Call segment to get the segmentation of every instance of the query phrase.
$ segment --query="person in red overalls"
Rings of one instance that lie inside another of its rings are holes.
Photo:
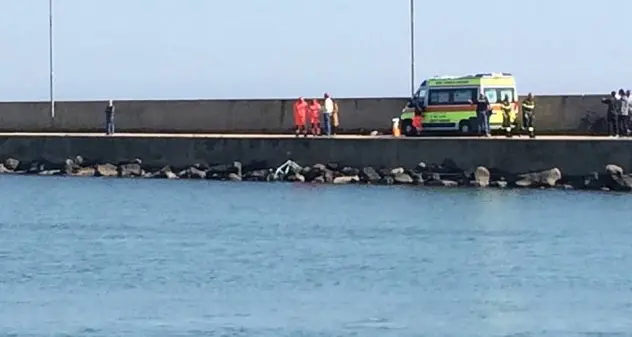
[[[295,128],[295,133],[297,137],[301,134],[307,136],[306,123],[306,117],[308,105],[306,101],[305,101],[303,97],[299,97],[297,101],[294,104],[293,108]]]
[[[321,131],[320,126],[320,118],[321,106],[317,99],[313,99],[311,103],[308,108],[310,117],[310,126],[312,135],[317,136],[315,135],[320,135]]]
[[[412,125],[415,130],[416,135],[420,135],[422,130],[423,118],[423,114],[421,110],[416,108],[412,119]]]

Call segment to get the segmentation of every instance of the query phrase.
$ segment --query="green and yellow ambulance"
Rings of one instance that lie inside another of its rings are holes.
[[[512,123],[514,122],[519,111],[518,96],[515,79],[510,73],[482,73],[473,75],[461,76],[443,76],[427,79],[422,82],[419,88],[404,108],[400,117],[400,127],[404,135],[410,136],[416,133],[411,125],[416,105],[422,108],[423,114],[423,131],[434,131],[470,133],[477,130],[477,119],[476,106],[469,101],[475,101],[481,93],[485,94],[491,105],[493,113],[490,118],[490,129],[495,130],[502,128],[503,116],[500,103],[506,95],[512,103]]]

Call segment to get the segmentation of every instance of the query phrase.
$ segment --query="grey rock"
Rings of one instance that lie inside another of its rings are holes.
[[[11,173],[15,172],[14,171],[9,169],[4,165],[6,164],[0,164],[0,174]]]
[[[9,170],[12,171],[13,171],[17,170],[20,164],[20,161],[16,159],[12,158],[9,158],[4,161],[4,167]]]
[[[95,176],[96,171],[95,168],[91,167],[84,167],[76,170],[71,174],[74,176],[88,176],[90,177]]]
[[[508,186],[508,182],[506,181],[493,181],[490,185],[490,186],[498,188],[506,188]]]
[[[99,177],[113,177],[118,176],[118,170],[117,166],[110,164],[97,164],[99,165],[95,165],[95,175]]]
[[[340,170],[340,173],[345,176],[356,176],[360,175],[360,170],[356,168],[350,167],[345,167]]]
[[[423,175],[422,173],[412,172],[409,173],[409,174],[413,180],[413,183],[419,185],[424,184],[424,180]]]
[[[361,180],[367,183],[377,183],[381,178],[381,177],[373,167],[364,167],[359,174],[361,178]]]
[[[206,179],[207,177],[207,172],[203,170],[195,167],[191,167],[186,170],[186,174],[187,178],[192,179]]]
[[[404,168],[398,167],[400,168],[395,168],[390,171],[390,175],[394,176],[405,173],[405,172]]]
[[[427,170],[427,166],[425,162],[421,162],[417,164],[417,165],[413,170],[416,172],[423,172]]]
[[[314,183],[318,183],[322,184],[325,183],[325,178],[323,176],[319,176],[315,178],[310,182]]]
[[[405,173],[402,172],[394,175],[393,178],[396,184],[413,184],[414,182],[413,178],[409,175]]]
[[[387,185],[392,185],[395,183],[395,179],[392,176],[388,175],[387,176],[383,176],[380,180],[380,184]]]
[[[52,170],[48,170],[39,172],[38,175],[44,176],[48,176],[59,175],[63,172],[62,171],[58,169],[54,169]]]
[[[85,162],[83,157],[79,155],[77,155],[73,160],[76,165],[80,166],[84,165]]]
[[[242,177],[236,173],[230,173],[227,178],[230,181],[242,181]]]
[[[337,163],[329,163],[326,165],[326,169],[333,171],[338,171],[340,169],[340,165]]]
[[[141,166],[139,163],[133,162],[135,163],[129,163],[118,166],[118,176],[121,177],[139,177],[143,176],[143,171]]]
[[[269,169],[258,169],[260,170],[255,170],[246,172],[243,176],[243,180],[250,181],[268,181],[268,176],[271,174]]]
[[[606,166],[605,169],[606,174],[621,176],[624,174],[624,171],[622,167],[612,164],[610,164]]]
[[[328,170],[324,172],[323,175],[322,175],[326,183],[333,183],[335,176],[333,171]]]
[[[294,173],[296,174],[290,174],[286,179],[287,181],[292,182],[305,182],[306,180],[304,176],[299,173]]]
[[[333,179],[333,184],[344,184],[355,183],[360,181],[360,178],[357,176],[341,176]]]
[[[379,135],[379,132],[375,130],[370,132],[370,136],[375,136]]]
[[[516,186],[521,187],[554,187],[562,178],[562,174],[560,170],[556,168],[551,169],[539,172],[519,175],[518,179],[515,183]]]
[[[475,169],[474,176],[475,184],[480,187],[485,187],[489,186],[490,182],[490,172],[486,167],[480,166]]]

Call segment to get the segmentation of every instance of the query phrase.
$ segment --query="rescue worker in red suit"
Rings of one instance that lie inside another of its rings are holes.
[[[306,101],[305,101],[303,97],[299,97],[297,101],[294,104],[293,108],[295,127],[295,133],[297,137],[301,134],[307,136],[306,123],[306,117],[308,105]]]
[[[420,135],[422,130],[423,118],[423,107],[416,105],[415,107],[414,114],[412,120],[412,125],[414,129],[413,131],[416,135]]]
[[[310,122],[310,126],[312,135],[320,135],[321,132],[320,127],[320,118],[321,106],[317,99],[313,99],[308,109],[309,110]]]

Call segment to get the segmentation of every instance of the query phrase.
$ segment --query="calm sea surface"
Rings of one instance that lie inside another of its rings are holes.
[[[0,336],[398,336],[632,336],[632,196],[619,194],[536,191],[460,190],[354,186],[317,186],[282,184],[0,176]]]

